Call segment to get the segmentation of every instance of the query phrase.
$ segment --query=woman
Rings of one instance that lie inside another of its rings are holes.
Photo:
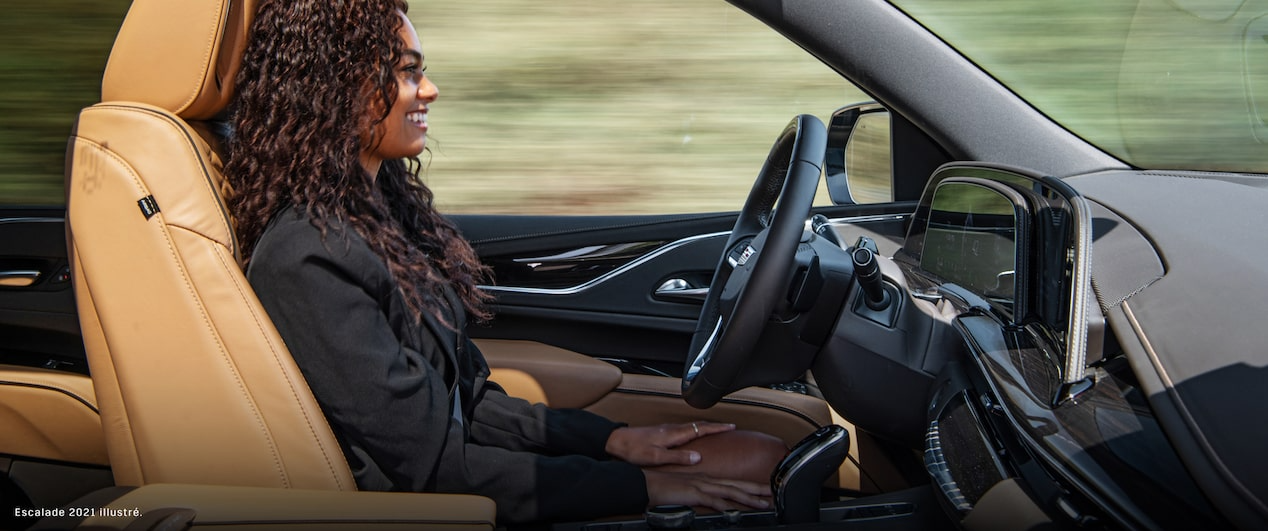
[[[234,134],[225,173],[235,191],[229,206],[236,221],[250,280],[321,405],[361,489],[477,493],[495,499],[500,522],[559,521],[640,512],[647,505],[681,503],[715,508],[768,507],[769,487],[757,483],[639,468],[673,464],[685,471],[702,459],[698,452],[674,448],[695,439],[729,430],[734,426],[706,423],[640,428],[624,427],[583,411],[554,410],[508,397],[487,378],[489,368],[464,332],[468,316],[488,320],[487,298],[476,286],[489,272],[455,228],[433,208],[431,193],[418,177],[418,155],[425,149],[428,107],[439,95],[426,75],[420,42],[400,0],[261,1],[238,82]]]

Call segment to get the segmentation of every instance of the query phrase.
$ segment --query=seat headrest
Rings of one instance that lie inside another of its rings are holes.
[[[126,101],[150,104],[167,110],[185,119],[208,119],[219,113],[228,105],[247,39],[250,23],[254,15],[256,0],[134,0],[116,39],[106,69],[102,86],[102,101]]]

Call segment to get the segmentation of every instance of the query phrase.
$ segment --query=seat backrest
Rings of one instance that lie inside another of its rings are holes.
[[[103,102],[82,110],[68,147],[68,218],[77,305],[112,469],[118,484],[182,483],[355,490],[355,484],[341,451],[306,383],[242,273],[232,222],[224,205],[220,157],[200,134],[200,122],[223,112],[228,102],[254,10],[254,0],[135,0],[115,42],[103,81]]]

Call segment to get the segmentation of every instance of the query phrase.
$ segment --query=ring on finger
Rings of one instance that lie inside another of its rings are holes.
[[[693,429],[696,436],[700,436],[700,431],[696,422],[692,422],[694,423],[691,423]]]

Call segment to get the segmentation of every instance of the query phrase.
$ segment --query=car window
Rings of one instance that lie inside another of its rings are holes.
[[[537,213],[570,214],[669,213],[738,209],[777,134],[795,114],[810,113],[825,119],[836,107],[869,99],[837,74],[770,29],[725,2],[680,2],[673,0],[620,3],[565,0],[544,5],[505,0],[432,0],[414,2],[409,13],[422,35],[430,75],[442,92],[431,112],[432,134],[426,176],[443,211],[454,213]],[[0,134],[0,204],[64,204],[63,172],[66,140],[79,110],[100,100],[100,82],[111,44],[126,11],[127,0],[104,0],[95,2],[25,2],[9,6],[0,21]],[[815,203],[830,204],[822,189]]]
[[[7,2],[0,23],[0,121],[0,204],[64,205],[64,153],[73,122],[80,109],[99,101],[101,78],[111,45],[129,4],[126,0],[100,0],[69,2]]]
[[[1268,170],[1264,147],[1268,140],[1268,13],[1262,4],[1233,1],[1202,1],[1184,0],[1141,2],[1093,0],[999,2],[991,0],[938,1],[934,0],[891,0],[1049,117],[1109,153],[1134,166],[1149,169],[1181,169],[1259,173]]]
[[[429,115],[432,152],[426,178],[442,211],[458,213],[539,213],[562,214],[661,213],[738,210],[779,131],[798,113],[814,114],[825,120],[838,107],[868,99],[839,75],[752,17],[724,2],[683,2],[676,0],[625,2],[555,1],[548,4],[470,0],[414,1],[409,14],[419,28],[430,76],[441,92]],[[816,204],[831,204],[826,191],[821,189]]]

